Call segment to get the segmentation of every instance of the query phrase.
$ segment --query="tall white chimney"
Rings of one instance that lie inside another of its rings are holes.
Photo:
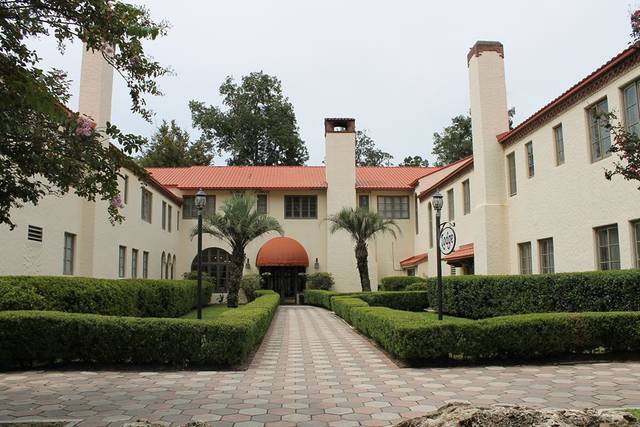
[[[506,199],[505,154],[496,137],[500,134],[509,130],[504,64],[504,50],[501,42],[491,41],[477,41],[470,50],[467,57],[469,70],[471,112],[474,165],[473,206],[479,218],[479,225],[476,229],[477,234],[474,238],[474,267],[477,274],[495,274],[503,271],[503,266],[508,262],[509,252],[507,245],[508,231],[508,221],[505,203]]]
[[[325,170],[327,186],[327,215],[336,213],[345,207],[356,208],[355,134],[355,119],[349,118],[326,118],[325,123]],[[355,260],[354,244],[347,232],[341,231],[332,234],[327,227],[327,270],[333,274],[338,291],[356,291],[360,289],[360,283]]]
[[[97,126],[98,130],[103,130],[107,122],[111,120],[111,111],[113,76],[113,69],[102,56],[102,52],[89,49],[85,46],[83,50],[78,111],[92,118]]]

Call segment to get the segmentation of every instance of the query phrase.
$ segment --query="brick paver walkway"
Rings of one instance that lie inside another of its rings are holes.
[[[312,307],[280,307],[268,336],[248,369],[244,371],[179,371],[175,372],[105,371],[90,372],[68,371],[34,371],[0,374],[0,421],[39,417],[62,419],[83,419],[82,425],[120,425],[129,420],[144,418],[174,423],[202,420],[221,426],[355,426],[359,425],[380,426],[393,424],[403,418],[418,416],[450,400],[464,400],[480,404],[506,403],[568,408],[640,406],[640,363],[599,363],[595,364],[427,369],[399,368],[377,348],[328,311]]]

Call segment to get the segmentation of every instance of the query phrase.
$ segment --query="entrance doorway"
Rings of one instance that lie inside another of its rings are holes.
[[[298,293],[302,293],[305,287],[305,277],[304,275],[306,268],[301,266],[266,266],[260,268],[260,273],[264,281],[264,288],[272,290],[280,294],[280,299],[282,304],[296,304],[296,298]]]

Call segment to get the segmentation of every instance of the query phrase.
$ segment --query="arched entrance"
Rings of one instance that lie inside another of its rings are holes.
[[[287,237],[277,237],[266,242],[260,249],[257,254],[256,263],[264,280],[265,288],[274,290],[280,294],[282,303],[295,303],[297,294],[304,290],[305,282],[304,274],[309,263],[307,254],[303,246],[295,240]]]
[[[226,287],[229,276],[229,266],[230,262],[229,258],[230,254],[223,249],[216,247],[213,247],[202,250],[202,271],[215,279],[216,287],[217,291],[226,291]],[[191,266],[191,271],[197,271],[197,254],[193,260]]]

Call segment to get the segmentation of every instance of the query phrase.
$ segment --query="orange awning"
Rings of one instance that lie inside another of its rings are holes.
[[[474,250],[473,243],[469,243],[471,244],[467,244],[459,246],[458,249],[447,255],[441,258],[448,263],[469,259],[474,257]]]
[[[425,253],[421,254],[418,254],[400,261],[400,266],[404,268],[413,266],[421,263],[427,261],[428,255]]]
[[[308,256],[303,246],[296,240],[286,237],[277,237],[270,240],[263,245],[258,252],[256,260],[256,266],[260,267],[269,266],[302,266],[307,267],[309,264]]]

